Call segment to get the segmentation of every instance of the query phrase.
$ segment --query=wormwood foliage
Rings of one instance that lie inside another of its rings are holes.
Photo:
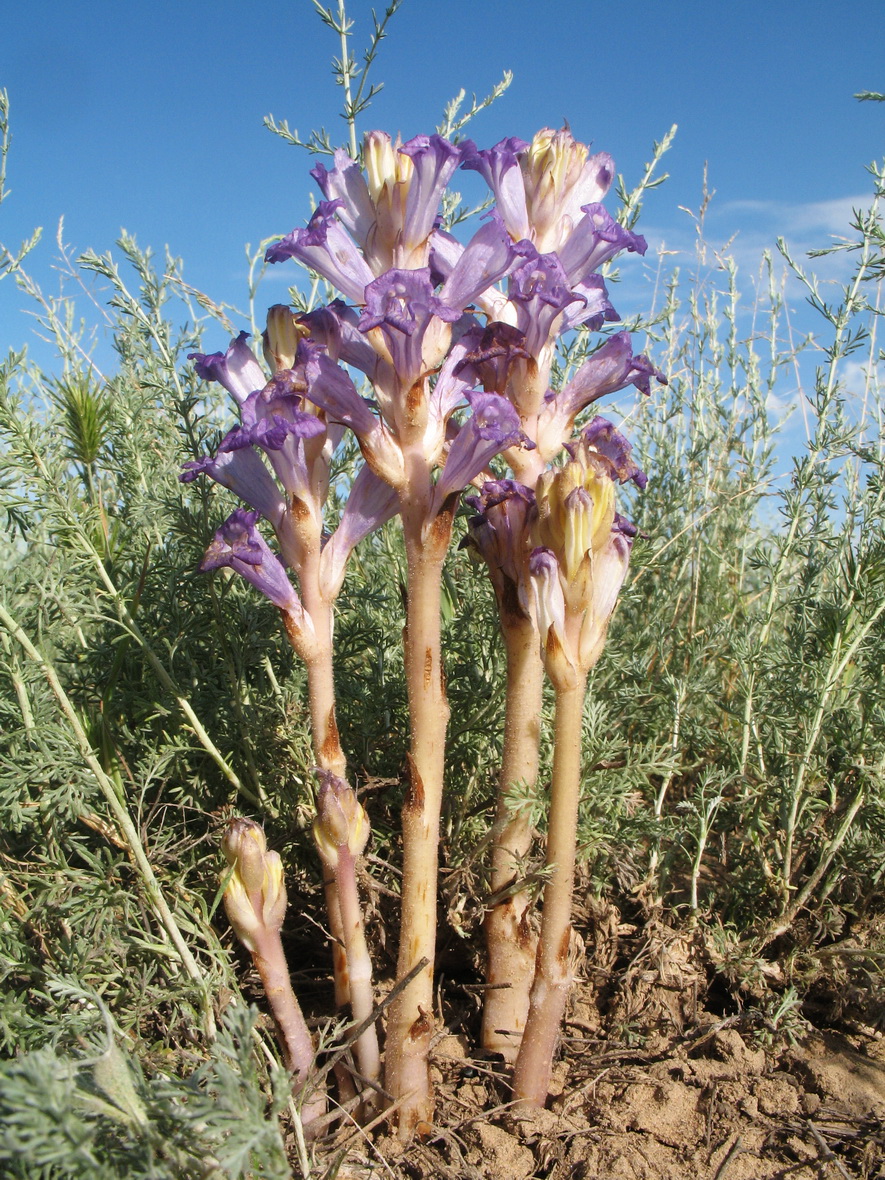
[[[194,573],[211,531],[235,505],[210,482],[178,483],[181,463],[215,448],[228,413],[184,358],[200,344],[212,303],[191,304],[176,259],[156,259],[127,235],[108,254],[61,255],[70,275],[94,277],[111,360],[95,352],[73,296],[45,297],[26,270],[34,240],[0,256],[0,277],[20,285],[57,353],[44,371],[22,348],[0,361],[0,1122],[0,1166],[11,1177],[285,1177],[311,1166],[292,1136],[298,1122],[248,981],[218,905],[218,839],[232,813],[258,817],[285,861],[292,903],[287,938],[306,1011],[330,1011],[330,989],[317,866],[306,830],[312,811],[309,731],[303,677],[270,607],[239,579]],[[883,272],[882,171],[871,169],[875,196],[837,247],[840,281],[825,287],[781,245],[788,271],[818,314],[819,331],[795,346],[778,263],[768,258],[757,284],[701,245],[690,273],[660,267],[646,348],[671,384],[631,410],[631,433],[651,482],[629,509],[640,528],[629,579],[585,710],[580,841],[591,888],[637,918],[694,924],[728,982],[800,995],[844,945],[868,997],[876,987],[854,934],[881,911],[885,812],[885,566],[880,314]],[[340,601],[335,635],[339,723],[374,828],[369,869],[382,890],[373,949],[380,972],[389,974],[397,932],[384,928],[384,890],[396,893],[402,766],[408,739],[400,637],[405,554],[395,521],[355,554]],[[484,858],[500,752],[504,668],[491,589],[463,552],[452,551],[444,580],[444,642],[452,713],[442,851],[450,941],[471,970],[484,903]],[[353,120],[368,92],[349,56],[338,65]],[[584,354],[580,336],[560,357],[563,380]],[[513,798],[543,823],[543,797]],[[798,407],[783,425],[784,399]]]

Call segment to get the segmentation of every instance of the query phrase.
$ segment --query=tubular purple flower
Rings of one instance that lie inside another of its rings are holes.
[[[181,482],[190,483],[200,475],[205,474],[233,492],[268,520],[276,528],[286,508],[278,487],[258,453],[250,448],[245,449],[225,450],[225,439],[215,457],[207,456],[185,464],[179,476]]]
[[[402,233],[402,245],[408,253],[423,248],[433,229],[443,191],[462,158],[462,149],[434,133],[431,137],[418,135],[399,148],[399,152],[412,160],[413,174],[409,183],[405,206]]]
[[[521,258],[536,254],[529,241],[512,242],[500,217],[494,211],[465,247],[443,285],[439,298],[445,304],[462,310],[477,300],[491,286],[515,267]]]
[[[354,303],[363,304],[366,287],[374,277],[365,260],[337,218],[336,213],[343,202],[338,200],[320,202],[306,228],[297,228],[268,249],[265,256],[266,262],[277,263],[293,257],[325,278]]]
[[[563,334],[583,324],[591,331],[598,331],[605,322],[619,322],[620,316],[609,300],[605,284],[601,276],[592,273],[584,280],[575,284],[572,288],[573,302],[565,309],[562,318],[557,327],[559,334]]]
[[[378,367],[379,357],[358,327],[359,314],[355,309],[336,299],[328,305],[302,316],[300,322],[306,326],[313,341],[325,348],[331,359],[351,366],[362,372],[372,380]]]
[[[384,423],[379,421],[367,403],[360,395],[348,374],[323,353],[319,351],[305,367],[308,388],[306,396],[324,411],[329,421],[342,423],[351,429],[357,437],[366,461],[383,480],[395,487],[401,484],[404,474],[402,451]]]
[[[648,246],[644,237],[635,234],[620,225],[600,203],[583,206],[584,215],[557,254],[571,284],[582,281],[622,250],[644,254]]]
[[[376,382],[383,416],[398,429],[403,425],[399,420],[402,398],[438,367],[446,352],[451,339],[450,325],[460,318],[460,310],[445,305],[434,293],[429,267],[416,270],[389,270],[366,288],[366,306],[359,322],[360,331],[368,333],[379,330],[368,339],[392,368],[391,380]],[[391,403],[382,400],[381,385],[389,386],[385,391]]]
[[[571,381],[557,394],[548,394],[538,420],[537,440],[540,453],[546,462],[558,454],[565,439],[570,436],[575,419],[582,410],[600,398],[616,392],[632,384],[647,396],[652,378],[666,384],[666,378],[642,355],[633,356],[629,333],[622,331],[611,336],[608,341],[580,366]]]
[[[321,162],[310,171],[310,175],[315,179],[327,202],[339,201],[338,215],[342,223],[363,250],[369,235],[375,224],[376,213],[365,179],[359,166],[343,149],[336,149],[333,156],[334,168],[328,171]]]
[[[346,565],[351,552],[359,542],[398,513],[399,503],[396,491],[367,465],[362,467],[353,483],[338,526],[323,548],[321,559],[320,577],[321,591],[328,602],[338,594],[343,583]]]
[[[253,391],[263,387],[266,381],[264,373],[247,343],[249,333],[242,331],[231,343],[225,353],[207,354],[195,353],[188,354],[188,359],[194,361],[196,374],[203,380],[220,383],[241,405]]]
[[[504,578],[508,580],[523,599],[527,588],[527,562],[530,550],[529,533],[536,509],[535,495],[531,489],[515,480],[505,479],[484,482],[479,496],[467,498],[466,502],[477,514],[468,521],[467,546],[476,550],[488,566],[493,583],[500,599],[504,599]]]
[[[533,357],[538,358],[544,348],[554,340],[559,330],[558,320],[561,314],[576,298],[568,283],[567,277],[556,255],[534,253],[512,271],[508,295],[517,312],[517,326],[524,334],[524,346]]]
[[[436,486],[433,503],[434,509],[438,513],[448,495],[464,488],[479,474],[487,468],[492,458],[510,447],[519,445],[531,450],[534,446],[521,429],[519,415],[509,400],[496,394],[475,392],[467,395],[473,412],[461,427],[452,443],[442,472]]]
[[[498,211],[510,236],[516,241],[530,236],[530,226],[526,203],[525,187],[518,157],[529,147],[527,141],[512,137],[503,139],[491,149],[477,150],[473,141],[467,141],[461,146],[464,154],[461,166],[465,169],[479,171],[494,194]]]
[[[304,402],[300,392],[290,392],[292,371],[288,370],[278,374],[263,390],[258,392],[245,403],[243,409],[244,425],[229,432],[221,444],[222,451],[237,451],[256,446],[266,453],[275,473],[289,496],[305,502],[311,497],[311,461],[322,449],[326,435],[326,424],[314,414],[300,409]],[[312,440],[310,458],[306,455],[305,442]],[[299,390],[304,384],[297,382]]]
[[[238,508],[216,532],[199,567],[203,573],[225,566],[235,570],[260,591],[276,606],[292,615],[300,622],[303,616],[301,604],[282,564],[269,548],[255,526],[260,513]]]
[[[456,372],[464,367],[476,372],[485,392],[506,393],[511,371],[518,360],[530,360],[530,355],[524,346],[525,336],[521,330],[510,324],[495,321],[487,324],[477,345],[470,350],[459,363]]]
[[[646,475],[631,458],[632,446],[623,434],[616,430],[612,423],[598,414],[583,428],[580,434],[581,443],[590,448],[610,465],[612,477],[622,484],[632,480],[640,490],[645,490],[648,480]],[[572,454],[575,444],[566,448]]]

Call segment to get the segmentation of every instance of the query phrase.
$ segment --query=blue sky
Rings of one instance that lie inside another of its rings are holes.
[[[665,166],[672,179],[649,198],[640,227],[653,244],[689,248],[692,227],[679,206],[698,207],[705,160],[716,195],[707,225],[715,238],[737,237],[739,255],[749,261],[782,233],[800,249],[825,243],[869,190],[864,164],[885,154],[885,105],[855,102],[855,91],[884,89],[882,0],[823,4],[820,0],[714,3],[693,0],[640,0],[621,8],[591,0],[405,0],[378,58],[376,77],[386,86],[361,125],[412,134],[433,129],[447,100],[461,87],[484,95],[508,67],[515,79],[508,93],[472,126],[481,146],[567,120],[576,136],[612,153],[629,184],[637,181],[654,139],[680,124]],[[269,111],[303,133],[323,124],[343,142],[339,97],[328,68],[337,40],[319,21],[309,0],[265,2],[138,0],[131,3],[6,0],[0,45],[0,84],[10,92],[13,133],[8,180],[11,196],[0,208],[0,241],[14,247],[40,224],[46,237],[29,265],[41,283],[53,285],[54,234],[60,217],[73,250],[108,250],[123,226],[141,243],[185,257],[185,278],[217,300],[245,306],[244,246],[301,224],[309,211],[311,159],[261,127]],[[25,302],[8,279],[0,285],[0,349],[25,342],[31,327],[16,311]],[[349,0],[357,51],[365,42],[371,3]],[[283,297],[282,274],[267,287],[267,303]]]

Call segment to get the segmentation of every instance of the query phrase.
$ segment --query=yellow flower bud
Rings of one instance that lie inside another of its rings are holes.
[[[394,144],[386,133],[378,131],[367,132],[364,143],[364,153],[366,178],[370,196],[374,205],[385,204],[390,205],[397,185],[405,186],[406,192],[415,168],[410,157],[397,151],[399,144]]]
[[[224,903],[228,917],[237,936],[250,951],[255,951],[255,936],[263,930],[280,930],[287,902],[281,859],[276,852],[268,852],[265,835],[261,826],[253,821],[241,818],[232,820],[222,842],[223,853],[233,870],[225,890]]]
[[[222,842],[222,848],[229,865],[233,866],[245,889],[250,893],[258,891],[262,888],[264,879],[267,845],[263,828],[255,822],[244,818],[239,818],[231,821]]]
[[[321,784],[318,797],[318,814],[313,826],[313,835],[321,856],[325,862],[334,866],[338,860],[338,850],[346,846],[353,857],[360,855],[366,846],[370,832],[367,814],[358,801],[354,791],[346,782],[330,772],[319,770]]]
[[[298,343],[300,339],[308,335],[308,329],[297,321],[292,309],[284,305],[274,305],[267,312],[267,326],[263,336],[264,355],[268,365],[276,372],[294,368]]]

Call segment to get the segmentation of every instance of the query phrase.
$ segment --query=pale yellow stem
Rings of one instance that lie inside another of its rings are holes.
[[[531,991],[528,1018],[514,1074],[514,1098],[527,1106],[543,1107],[549,1088],[553,1056],[572,980],[569,965],[572,897],[576,855],[577,820],[581,778],[581,735],[586,676],[583,672],[575,686],[556,689],[554,757],[548,830],[546,863],[549,874],[543,897],[543,912],[534,982]]]
[[[502,605],[501,623],[507,654],[507,685],[504,742],[496,817],[492,831],[492,860],[491,891],[495,897],[513,888],[531,848],[532,834],[527,811],[510,812],[507,793],[517,786],[533,789],[537,781],[539,765],[540,718],[544,677],[538,632],[529,618],[506,616]],[[483,1006],[482,1045],[487,1052],[500,1053],[511,1065],[516,1059],[527,1017],[538,936],[529,927],[530,899],[526,890],[515,890],[496,902],[489,911],[484,924],[487,952],[486,989]]]

